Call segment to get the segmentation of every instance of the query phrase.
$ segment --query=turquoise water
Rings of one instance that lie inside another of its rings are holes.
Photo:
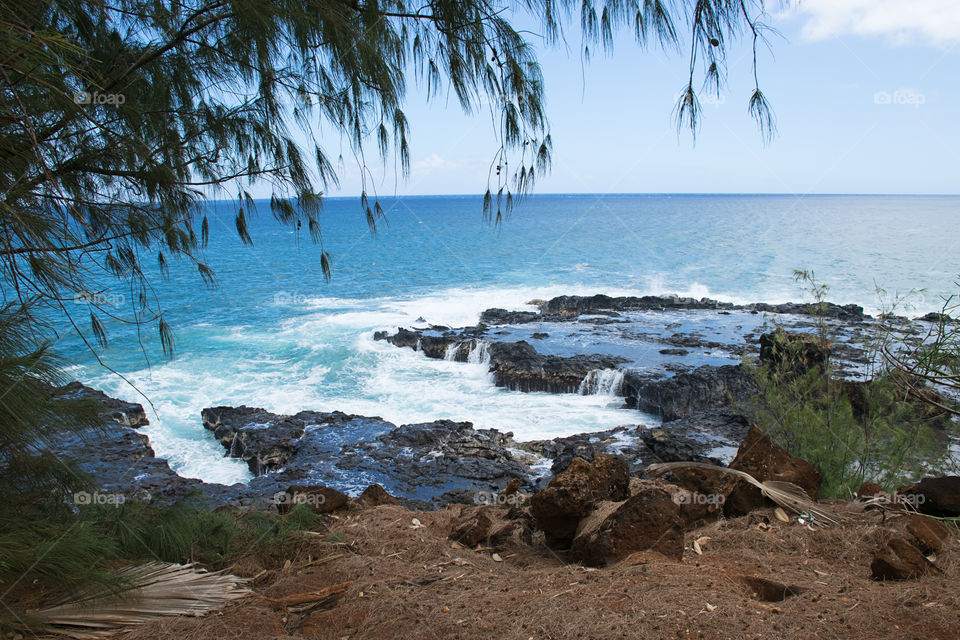
[[[218,277],[218,289],[207,290],[190,264],[173,264],[169,281],[153,280],[168,320],[176,332],[178,356],[170,362],[158,357],[154,337],[148,336],[148,367],[131,330],[112,323],[110,348],[101,352],[103,360],[133,381],[154,403],[147,432],[158,454],[184,475],[226,483],[248,478],[245,464],[222,457],[222,448],[200,427],[200,409],[217,404],[255,405],[277,412],[338,409],[403,423],[449,418],[514,432],[518,439],[543,438],[636,423],[644,418],[610,397],[519,393],[493,387],[482,365],[429,360],[416,353],[371,340],[374,331],[427,322],[457,326],[476,323],[478,313],[487,307],[528,308],[527,301],[562,294],[682,294],[741,302],[802,300],[793,269],[812,269],[830,288],[829,299],[878,311],[877,285],[892,293],[926,289],[911,296],[910,316],[938,308],[960,271],[959,197],[787,196],[539,196],[526,200],[498,229],[482,222],[479,197],[411,197],[384,200],[388,221],[375,237],[367,230],[356,199],[327,199],[322,217],[325,248],[333,254],[334,278],[329,284],[322,279],[319,250],[306,239],[272,221],[267,204],[249,223],[255,247],[242,247],[233,230],[232,205],[211,203],[211,241],[205,255]],[[68,337],[57,348],[77,364],[71,374],[116,396],[143,402],[127,384],[97,366],[91,355]],[[128,303],[120,287],[114,293],[121,312]]]

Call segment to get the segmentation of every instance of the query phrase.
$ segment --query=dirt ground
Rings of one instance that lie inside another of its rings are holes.
[[[329,520],[328,529],[311,535],[306,548],[288,558],[252,556],[232,568],[235,574],[249,577],[254,594],[204,618],[178,618],[149,623],[120,636],[126,640],[361,638],[506,638],[510,639],[573,638],[763,638],[926,639],[955,640],[960,636],[960,545],[954,537],[934,561],[940,570],[915,581],[877,582],[871,579],[870,562],[883,534],[880,513],[850,511],[844,527],[816,530],[778,520],[767,510],[743,518],[722,520],[687,534],[683,561],[677,563],[651,552],[635,554],[600,570],[572,564],[540,543],[498,553],[499,562],[489,549],[470,550],[447,538],[460,507],[433,512],[413,512],[393,505],[346,512]],[[753,577],[788,585],[797,593],[779,601],[762,601]],[[698,539],[701,555],[693,547]]]

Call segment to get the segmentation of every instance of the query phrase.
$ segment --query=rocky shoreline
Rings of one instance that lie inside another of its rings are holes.
[[[282,415],[247,406],[198,408],[201,425],[222,445],[225,455],[244,460],[254,477],[250,482],[226,486],[180,477],[152,449],[146,436],[137,429],[148,421],[141,405],[120,402],[74,382],[57,392],[64,397],[84,397],[102,400],[104,428],[79,433],[61,442],[52,453],[76,461],[78,468],[94,477],[101,490],[171,502],[193,495],[211,505],[271,505],[288,486],[328,486],[357,496],[368,485],[380,485],[396,498],[423,509],[453,502],[474,503],[477,495],[496,494],[511,486],[528,491],[537,490],[579,458],[589,463],[604,455],[622,456],[629,474],[636,477],[651,463],[690,460],[717,464],[729,461],[747,433],[747,423],[735,408],[753,392],[751,376],[739,362],[743,354],[760,355],[766,321],[760,314],[775,315],[775,324],[803,332],[813,331],[817,321],[803,304],[743,305],[676,297],[628,298],[562,296],[538,303],[539,311],[486,310],[477,326],[458,329],[433,325],[374,334],[373,339],[421,352],[425,357],[486,364],[495,385],[522,392],[603,393],[622,399],[623,407],[639,410],[637,422],[598,432],[530,442],[517,442],[512,434],[447,420],[397,426],[378,417],[319,411]],[[842,371],[855,376],[865,357],[857,343],[873,320],[858,306],[826,304],[821,319],[844,339],[835,357]],[[651,424],[646,414],[658,415],[661,425]]]

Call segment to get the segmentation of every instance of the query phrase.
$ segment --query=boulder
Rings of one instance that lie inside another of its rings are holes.
[[[323,486],[290,486],[284,491],[277,493],[274,498],[279,514],[285,514],[292,510],[297,504],[307,504],[314,512],[319,514],[331,512],[346,505],[349,499],[346,495],[334,489]]]
[[[570,559],[592,566],[600,566],[619,560],[634,552],[650,550],[658,552],[675,561],[681,560],[684,548],[684,530],[679,507],[670,492],[652,484],[641,488],[626,501],[609,501],[600,503],[594,512],[582,521],[571,544]]]
[[[735,458],[728,466],[748,473],[761,482],[771,480],[790,482],[799,486],[813,499],[818,499],[822,479],[819,473],[809,462],[791,455],[784,449],[772,441],[769,436],[754,424],[741,445]],[[757,488],[741,480],[727,498],[724,511],[728,517],[735,517],[772,504]]]
[[[884,493],[883,488],[877,484],[869,481],[867,482],[863,482],[856,493],[857,497],[863,499],[874,497]]]
[[[960,476],[948,476],[926,478],[910,486],[898,489],[898,496],[904,498],[921,513],[941,517],[955,517],[960,516]]]
[[[938,570],[923,554],[919,549],[906,539],[898,536],[892,538],[875,554],[871,563],[871,572],[874,580],[902,580],[915,579],[920,577],[928,572]]]
[[[372,484],[365,489],[357,499],[358,503],[367,507],[373,507],[383,505],[395,505],[400,504],[396,497],[391,496],[380,484]]]
[[[904,529],[913,545],[917,547],[923,554],[934,554],[940,552],[949,539],[950,533],[946,526],[940,521],[922,515],[910,514],[904,518],[905,522]]]
[[[499,550],[531,545],[532,539],[532,528],[529,516],[520,509],[483,505],[484,506],[465,507],[452,525],[448,538],[469,547],[485,546]]]
[[[552,479],[548,486],[535,494],[530,498],[531,512],[536,526],[544,532],[548,545],[561,546],[570,542],[576,533],[580,520],[590,514],[596,504],[603,501],[621,501],[630,496],[630,480],[627,463],[622,457],[597,453],[592,464],[580,458],[575,458],[567,469]]]
[[[675,494],[673,499],[679,503],[684,527],[689,529],[717,519],[724,513],[725,504],[730,494],[740,481],[735,477],[719,470],[695,467],[673,469],[671,473],[673,483],[686,491]]]

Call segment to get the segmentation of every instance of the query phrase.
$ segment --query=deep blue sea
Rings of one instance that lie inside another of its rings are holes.
[[[234,230],[234,202],[209,203],[211,241],[204,255],[217,274],[218,288],[209,290],[189,263],[172,263],[169,281],[152,278],[167,319],[176,333],[177,358],[164,361],[154,334],[145,335],[146,353],[140,351],[134,331],[116,323],[108,324],[111,341],[101,358],[135,383],[150,399],[148,434],[157,453],[183,475],[227,483],[249,478],[245,463],[223,457],[222,447],[200,426],[200,409],[215,405],[254,405],[285,414],[310,409],[377,415],[398,424],[448,418],[513,432],[518,439],[544,438],[637,423],[638,413],[617,408],[620,403],[611,397],[520,393],[493,387],[483,365],[439,361],[371,339],[374,331],[427,322],[455,326],[475,324],[479,311],[491,307],[526,309],[528,301],[563,294],[679,294],[741,302],[803,300],[805,294],[793,277],[794,269],[810,269],[829,288],[830,301],[860,304],[875,313],[896,295],[914,291],[899,312],[914,316],[939,308],[960,274],[960,197],[681,195],[537,195],[521,203],[499,228],[483,222],[480,197],[407,197],[382,201],[388,217],[375,236],[368,231],[357,198],[326,199],[322,216],[324,247],[332,254],[333,280],[325,283],[320,267],[320,251],[307,237],[275,223],[265,201],[258,216],[248,216],[254,248],[242,246]],[[56,348],[76,364],[70,375],[116,396],[144,402],[126,383],[99,367],[75,339],[67,337]],[[121,313],[130,302],[121,286],[112,291]],[[877,297],[877,287],[887,290],[886,300]]]

